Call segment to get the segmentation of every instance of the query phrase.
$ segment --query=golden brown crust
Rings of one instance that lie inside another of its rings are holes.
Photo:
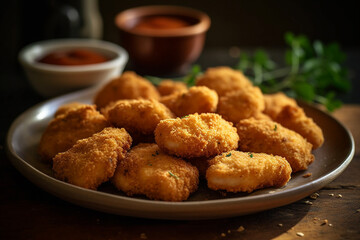
[[[287,162],[285,158],[262,153],[255,153],[234,151],[230,151],[217,156],[209,161],[210,166],[206,173],[206,177],[209,189],[218,190],[225,190],[229,192],[247,192],[249,193],[257,189],[268,187],[283,187],[290,179],[292,170],[289,163]]]
[[[204,113],[215,112],[217,107],[218,101],[218,97],[216,92],[206,87],[192,87],[185,91],[175,93],[161,98],[160,101],[165,105],[173,112],[174,112],[176,116],[181,117],[188,115],[188,114],[199,113],[199,114]]]
[[[130,196],[138,194],[146,195],[150,199],[169,201],[182,201],[187,199],[191,193],[197,189],[199,180],[198,170],[193,166],[182,159],[167,155],[160,150],[156,144],[139,144],[130,150],[126,157],[123,161],[120,161],[113,178],[112,177],[112,182],[119,190],[123,191]]]
[[[232,126],[232,123],[225,121],[220,115],[212,113],[206,113],[200,114],[195,113],[182,118],[163,120],[159,123],[155,130],[155,138],[156,142],[162,150],[169,154],[175,155],[179,157],[189,158],[200,157],[209,157],[220,154],[223,152],[232,150],[237,148],[238,144],[238,136],[236,132],[236,128]]]
[[[197,189],[200,175],[207,178],[209,188],[216,190],[225,190],[231,192],[251,192],[259,188],[284,186],[289,180],[291,173],[306,169],[314,160],[311,150],[321,146],[324,140],[321,130],[312,119],[307,117],[296,101],[281,93],[264,96],[259,88],[254,86],[241,72],[227,67],[217,67],[209,69],[195,81],[197,86],[188,89],[184,83],[165,79],[156,89],[150,82],[133,72],[124,72],[121,76],[105,85],[95,96],[94,101],[97,105],[89,105],[76,102],[65,104],[58,109],[43,135],[39,147],[39,156],[52,162],[55,177],[59,179],[84,188],[97,189],[99,185],[111,179],[115,186],[130,196],[139,194],[144,195],[151,199],[169,201],[184,201]],[[141,143],[127,153],[133,142]],[[101,109],[102,115],[95,109]]]
[[[196,86],[205,86],[216,91],[219,97],[224,96],[230,92],[235,91],[241,90],[252,85],[251,81],[240,71],[232,69],[228,67],[222,66],[218,66],[220,67],[208,68],[205,73],[197,78],[196,82]]]
[[[84,105],[76,108],[58,116],[51,121],[47,127],[40,140],[38,152],[41,158],[46,161],[50,161],[57,153],[65,151],[72,147],[77,140],[89,137],[95,133],[99,132],[106,127],[110,126],[110,125],[103,115],[96,111],[95,107],[91,105]]]
[[[236,124],[241,120],[246,118],[262,116],[261,112],[264,110],[265,106],[262,91],[257,87],[248,87],[245,89],[228,93],[224,96],[220,97],[218,107],[217,113],[223,116],[223,118]]]
[[[199,172],[199,176],[203,178],[205,178],[207,169],[208,169],[209,165],[209,160],[212,158],[201,157],[199,158],[189,158],[185,159],[186,161],[190,163],[197,168]]]
[[[69,102],[71,103],[67,103],[60,106],[57,110],[54,115],[54,117],[56,117],[62,114],[66,113],[71,110],[73,110],[80,107],[88,105],[83,103],[77,102]]]
[[[148,100],[142,99],[134,99],[130,100],[120,100],[110,105],[101,111],[111,124],[117,127],[124,128],[131,134],[153,135],[155,129],[157,125],[160,121],[165,119],[174,118],[175,116],[167,107],[156,100],[152,99]]]
[[[160,96],[156,88],[149,81],[133,72],[127,71],[117,78],[114,79],[108,83],[99,91],[95,97],[94,102],[97,106],[100,109],[104,107],[110,103],[122,99],[141,99],[139,98],[148,99],[159,99]]]
[[[295,100],[287,96],[283,93],[281,92],[277,92],[279,93],[271,94],[264,94],[265,108],[263,112],[267,115],[273,120],[275,120],[277,116],[282,110],[284,107],[289,105],[292,106],[298,106]]]
[[[314,155],[311,155],[312,145],[305,140],[301,135],[291,130],[284,127],[280,124],[270,120],[257,120],[253,118],[242,120],[237,124],[237,128],[240,140],[239,141],[239,148],[241,151],[250,152],[264,153],[282,156],[289,162],[292,168],[293,172],[295,172],[306,169],[314,160]]]
[[[307,117],[305,113],[302,108],[296,106],[286,105],[280,112],[277,116],[275,120],[285,127],[286,127],[298,133],[304,137],[309,142],[313,145],[313,149],[320,147],[324,141],[324,137],[321,128],[314,122],[312,118]]]
[[[256,112],[258,113],[255,113],[253,117],[254,119],[263,120],[272,120],[269,116],[261,112]]]
[[[162,80],[160,84],[158,85],[157,89],[161,96],[165,96],[173,94],[173,93],[185,91],[187,90],[187,85],[183,82],[176,81],[165,79],[167,80]]]
[[[96,189],[100,184],[109,180],[114,174],[118,161],[125,158],[126,151],[130,148],[132,140],[130,136],[125,129],[110,128],[106,128],[103,130],[88,138],[77,141],[75,145],[67,151],[56,155],[53,160],[53,168],[55,176],[60,180],[65,181],[78,186],[90,189]]]

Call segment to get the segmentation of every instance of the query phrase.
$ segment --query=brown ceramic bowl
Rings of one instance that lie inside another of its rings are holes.
[[[193,62],[198,58],[202,51],[205,39],[205,35],[210,26],[210,18],[203,12],[189,8],[174,6],[145,6],[126,10],[118,14],[115,19],[115,25],[119,28],[121,45],[128,51],[131,63],[136,71],[141,74],[145,74],[163,76],[180,75],[185,73]],[[136,27],[140,22],[155,16],[176,18],[188,23],[188,25],[183,27],[163,29],[159,28],[140,28]]]

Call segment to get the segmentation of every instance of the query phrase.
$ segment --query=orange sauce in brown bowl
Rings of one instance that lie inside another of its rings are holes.
[[[73,50],[63,51],[57,51],[51,52],[47,54],[38,60],[38,62],[43,63],[55,65],[72,66],[84,65],[100,63],[105,62],[109,60],[104,56],[94,51],[89,50],[85,49],[71,49]]]
[[[140,20],[134,27],[134,29],[138,30],[153,29],[165,29],[163,30],[169,29],[173,29],[186,27],[191,25],[193,24],[188,21],[186,21],[186,20],[179,17],[173,16],[150,16],[140,19]]]
[[[208,15],[200,11],[189,8],[177,6],[157,6],[145,6],[128,9],[117,14],[115,18],[115,24],[119,30],[120,38],[120,44],[128,51],[130,61],[134,69],[141,74],[167,77],[186,74],[190,66],[199,56],[203,48],[205,39],[206,33],[210,26],[211,22]]]

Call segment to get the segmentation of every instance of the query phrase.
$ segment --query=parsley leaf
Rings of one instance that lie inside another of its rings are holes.
[[[190,73],[187,74],[183,79],[183,80],[187,85],[189,87],[194,86],[196,81],[196,78],[202,73],[200,65],[195,65],[193,66],[192,67]]]
[[[263,50],[256,50],[252,56],[245,54],[240,55],[239,61],[235,68],[240,70],[250,77],[255,86],[259,86],[264,93],[273,93],[282,91],[291,97],[309,102],[314,102],[322,104],[326,107],[328,111],[332,111],[341,106],[341,102],[338,98],[340,94],[347,92],[352,87],[348,78],[348,71],[343,64],[346,57],[337,43],[333,43],[326,45],[319,41],[311,42],[306,36],[302,35],[297,36],[292,33],[286,33],[284,37],[288,47],[285,53],[285,67],[278,67]]]
[[[202,72],[200,65],[193,65],[189,73],[183,77],[172,79],[175,81],[181,81],[185,83],[188,87],[191,87],[195,85],[196,79]],[[146,79],[150,81],[153,85],[158,86],[161,82],[161,81],[165,79],[166,78],[162,78],[153,76],[144,76]]]

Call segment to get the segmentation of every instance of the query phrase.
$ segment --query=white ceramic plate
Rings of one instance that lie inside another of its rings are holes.
[[[322,188],[333,180],[348,166],[354,155],[354,142],[351,133],[340,123],[329,115],[309,105],[303,105],[308,116],[312,117],[323,130],[326,141],[322,147],[314,151],[315,161],[307,170],[293,174],[289,183],[284,188],[268,188],[256,191],[250,194],[239,193],[235,194],[225,194],[207,189],[205,180],[200,182],[199,190],[186,201],[182,202],[169,202],[149,200],[141,197],[128,197],[118,191],[109,183],[104,184],[96,191],[81,188],[58,180],[54,178],[50,166],[39,161],[37,155],[37,149],[40,138],[48,123],[52,118],[55,111],[60,105],[68,102],[77,101],[90,104],[97,89],[89,89],[55,98],[37,105],[29,109],[22,114],[12,123],[7,136],[7,151],[13,165],[27,178],[35,184],[50,193],[65,200],[84,207],[115,214],[139,217],[165,219],[202,219],[221,218],[249,214],[285,205],[301,199]],[[307,172],[313,174],[307,178],[302,177]]]

